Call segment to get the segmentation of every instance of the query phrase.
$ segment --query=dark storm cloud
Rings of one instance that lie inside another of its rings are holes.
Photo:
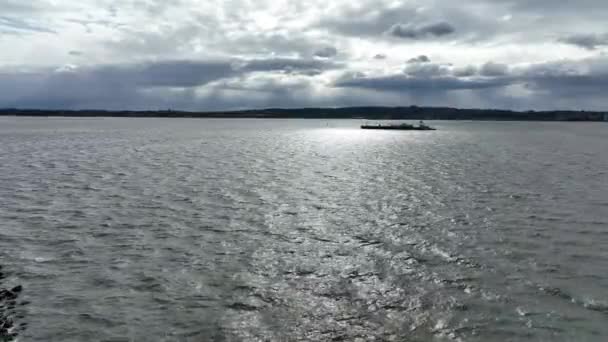
[[[444,76],[450,74],[450,69],[446,66],[441,64],[433,63],[429,62],[419,63],[410,63],[405,67],[404,72],[405,74],[416,77],[421,77],[426,78],[440,76]]]
[[[605,90],[608,86],[608,77],[607,73],[602,75],[548,75],[531,77],[528,81],[527,86],[535,90],[544,91],[548,91],[561,96],[564,95],[569,96],[592,95],[590,94],[600,95],[605,94]]]
[[[231,64],[223,61],[215,62],[183,61],[170,61],[166,62],[158,62],[146,64],[132,68],[127,68],[122,70],[112,67],[106,69],[101,71],[110,75],[116,71],[115,79],[128,78],[135,81],[138,86],[183,87],[192,87],[202,85],[231,75],[234,71]]]
[[[490,62],[488,62],[483,65],[479,71],[479,73],[483,76],[488,76],[492,77],[499,76],[505,76],[508,74],[509,70],[509,66],[505,64]]]
[[[424,55],[420,55],[420,56],[412,58],[407,61],[407,63],[426,63],[430,62],[430,60],[428,56]]]
[[[396,24],[391,27],[387,32],[392,36],[400,38],[409,39],[422,39],[432,37],[439,37],[451,34],[455,32],[455,28],[447,22],[437,22],[439,23],[426,24],[418,26],[409,24]]]
[[[453,75],[457,77],[469,77],[477,75],[478,71],[476,67],[472,66],[468,66],[464,67],[456,68],[453,71]]]
[[[597,57],[583,60],[569,60],[541,63],[524,66],[509,66],[504,64],[489,62],[478,68],[472,66],[461,68],[452,68],[447,65],[431,63],[408,64],[403,73],[379,76],[370,76],[360,73],[347,73],[335,81],[334,88],[361,89],[379,93],[393,93],[412,96],[423,96],[427,99],[438,98],[450,93],[466,91],[483,106],[489,107],[529,109],[550,109],[569,108],[574,109],[589,108],[602,110],[606,108],[601,106],[608,83],[608,57]],[[525,89],[525,94],[511,92],[513,88]],[[409,69],[413,66],[422,68],[416,69]]]
[[[593,95],[604,96],[605,90],[608,86],[608,59],[605,57],[598,57],[577,62],[573,61],[565,61],[541,63],[533,65],[519,71],[519,78],[529,89],[542,92],[553,94],[560,97],[578,97],[585,98]]]
[[[560,38],[558,41],[563,43],[577,46],[586,49],[590,50],[594,50],[602,46],[608,46],[608,34],[576,34]]]
[[[316,74],[328,69],[337,67],[337,64],[316,60],[288,59],[257,59],[253,60],[198,61],[167,61],[132,64],[111,65],[75,68],[49,69],[28,72],[10,71],[0,72],[0,107],[79,108],[105,108],[123,105],[128,107],[144,98],[144,93],[160,89],[173,88],[182,89],[179,94],[187,94],[186,89],[202,86],[219,80],[241,76],[256,72],[283,72],[307,75]],[[156,99],[149,103],[157,103]]]
[[[111,65],[60,70],[42,72],[38,75],[55,86],[63,84],[71,85],[82,83],[83,87],[88,82],[96,84],[124,86],[129,88],[150,87],[192,87],[205,84],[222,78],[231,76],[235,72],[230,62],[226,61],[163,61],[137,64]]]
[[[281,71],[291,73],[304,73],[314,71],[321,71],[331,69],[339,68],[340,64],[322,60],[308,59],[284,58],[273,58],[271,59],[256,59],[243,62],[239,65],[238,69],[242,71],[252,72],[273,71]]]
[[[349,75],[336,81],[334,85],[340,88],[360,88],[380,91],[403,92],[417,91],[436,92],[441,92],[455,90],[471,90],[505,86],[509,83],[501,80],[464,80],[452,76],[430,77],[413,77],[406,75],[394,75],[374,77],[353,77]]]
[[[84,72],[68,71],[54,72],[48,71],[44,73],[0,73],[0,107],[64,109],[156,110],[160,109],[199,110],[232,110],[258,108],[281,107],[331,106],[337,103],[343,105],[349,104],[350,96],[320,97],[314,94],[311,87],[312,83],[302,75],[298,81],[290,80],[286,83],[263,77],[261,81],[251,80],[243,74],[229,82],[221,80],[206,85],[202,93],[197,92],[196,88],[176,88],[167,93],[163,87],[139,88],[128,82],[107,78],[92,78]],[[354,103],[361,104],[369,103],[366,99],[356,98]]]
[[[338,52],[336,48],[331,46],[329,47],[325,47],[315,51],[314,56],[324,58],[328,58],[336,56]]]
[[[550,106],[591,106],[604,97],[604,91],[608,86],[608,59],[599,57],[594,59],[543,63],[527,66],[500,68],[501,72],[481,73],[482,67],[453,68],[446,64],[426,63],[407,64],[402,73],[382,76],[368,76],[360,72],[346,73],[332,84],[330,96],[313,92],[315,81],[302,75],[285,78],[274,78],[270,72],[283,71],[296,64],[302,69],[319,66],[308,61],[296,63],[290,60],[218,61],[195,62],[191,61],[179,61],[57,70],[47,70],[35,72],[0,72],[0,107],[154,109],[216,110],[271,107],[325,106],[377,104],[404,105],[415,103],[511,108],[554,108]],[[509,93],[510,86],[520,86],[531,92],[531,96],[518,97]],[[198,94],[194,85],[204,85],[206,90],[203,95]],[[473,97],[460,98],[463,93]],[[166,93],[167,86],[174,90]]]

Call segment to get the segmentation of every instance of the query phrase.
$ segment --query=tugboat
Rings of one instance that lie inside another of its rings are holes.
[[[420,120],[418,127],[411,124],[406,123],[387,125],[379,125],[381,124],[373,125],[362,125],[360,129],[365,129],[388,130],[410,130],[429,131],[433,131],[437,129],[426,125]]]

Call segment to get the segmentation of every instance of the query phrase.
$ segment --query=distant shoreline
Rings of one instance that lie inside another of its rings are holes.
[[[166,110],[162,111],[121,111],[99,110],[51,110],[29,109],[0,109],[0,116],[33,117],[75,117],[90,118],[113,117],[136,118],[235,118],[292,119],[346,119],[379,120],[469,120],[492,121],[573,121],[608,122],[608,112],[584,111],[519,111],[484,109],[462,109],[443,107],[426,107],[410,106],[408,107],[353,107],[331,108],[307,108],[289,109],[275,108],[255,110],[200,112]]]

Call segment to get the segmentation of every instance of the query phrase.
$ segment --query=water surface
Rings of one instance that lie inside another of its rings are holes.
[[[21,299],[31,302],[21,309],[28,328],[20,334],[23,341],[204,341],[354,341],[358,340],[399,341],[604,341],[608,339],[608,125],[600,123],[438,122],[436,132],[359,131],[359,121],[265,120],[0,118],[0,262],[7,276],[2,287],[21,284],[24,288]]]

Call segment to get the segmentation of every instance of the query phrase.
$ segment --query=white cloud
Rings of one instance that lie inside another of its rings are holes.
[[[122,70],[134,65],[170,65],[176,68],[164,77],[186,88],[180,91],[157,89],[126,79],[119,80],[123,94],[140,94],[131,98],[136,101],[152,91],[168,105],[174,98],[175,104],[202,109],[228,106],[230,96],[235,96],[235,101],[246,108],[249,95],[252,107],[277,104],[337,105],[353,103],[385,101],[390,104],[416,104],[417,96],[395,97],[392,91],[373,90],[373,96],[366,89],[348,90],[335,87],[338,72],[363,73],[392,86],[414,84],[412,80],[404,82],[399,75],[414,77],[453,77],[442,84],[459,89],[478,74],[487,77],[503,77],[521,65],[550,65],[549,61],[569,60],[569,64],[589,67],[589,60],[598,58],[608,46],[604,21],[608,13],[608,4],[603,0],[583,0],[576,2],[505,0],[474,0],[459,3],[449,0],[425,0],[395,1],[391,0],[333,1],[309,0],[301,1],[279,0],[122,0],[40,0],[34,1],[0,0],[0,87],[11,87],[11,82],[21,85],[20,94],[14,89],[0,98],[0,107],[15,103],[22,105],[45,106],[44,99],[33,96],[55,83],[41,82],[40,77],[72,85],[74,81],[48,74],[48,70],[68,70],[64,66],[75,67],[79,70]],[[533,87],[505,99],[497,105],[517,107],[526,104],[540,107],[553,103],[551,98],[530,99],[541,92],[540,88],[552,88],[548,78],[541,80],[536,78]],[[103,106],[108,99],[89,94],[79,97],[65,92],[45,105],[52,106]],[[480,101],[479,105],[493,106],[475,94],[475,89],[445,94],[445,89],[436,88],[437,100],[447,105]],[[260,64],[254,75],[236,75],[226,72],[223,65],[208,64],[217,61],[256,61]],[[187,83],[194,78],[183,71],[193,65],[212,65],[212,69],[196,68],[194,79],[213,79],[210,83]],[[567,78],[570,84],[569,90],[588,89],[588,84],[579,78]],[[122,96],[116,103],[127,107],[139,106],[143,103],[129,103],[129,96]],[[406,64],[416,56],[424,56],[432,62]],[[90,82],[100,85],[99,73],[93,72]],[[223,102],[202,94],[222,94]],[[243,82],[244,89],[234,90],[234,82]],[[291,68],[280,68],[282,63],[289,63]],[[592,99],[595,106],[605,100]],[[176,61],[183,61],[183,67],[175,66]],[[588,77],[600,72],[591,70]],[[555,94],[549,89],[542,94]]]

